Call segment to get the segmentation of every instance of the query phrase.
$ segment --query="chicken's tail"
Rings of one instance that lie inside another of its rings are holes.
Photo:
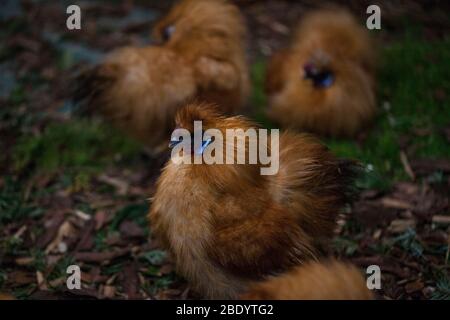
[[[369,300],[374,298],[372,293],[367,287],[366,282],[360,271],[355,266],[335,260],[328,260],[321,262],[311,262],[293,269],[289,272],[252,285],[240,298],[244,300]]]
[[[299,221],[314,239],[318,235],[326,235],[331,236],[335,227],[337,214],[346,204],[350,202],[356,193],[354,181],[358,174],[360,167],[356,161],[338,159],[331,153],[329,149],[312,136],[292,134],[285,132],[280,138],[280,147],[279,156],[280,168],[278,174],[272,177],[273,184],[272,191],[276,199],[282,203],[288,203],[292,211],[298,213]]]
[[[71,93],[71,97],[76,107],[76,112],[80,114],[90,114],[94,113],[93,107],[104,94],[108,90],[111,88],[119,71],[118,68],[119,66],[115,64],[100,64],[102,65],[91,66],[81,70],[74,75],[72,83]]]

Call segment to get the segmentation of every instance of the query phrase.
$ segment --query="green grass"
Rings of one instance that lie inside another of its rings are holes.
[[[23,136],[18,142],[13,152],[14,166],[18,173],[28,169],[35,173],[48,173],[63,172],[71,177],[74,181],[82,184],[87,182],[90,174],[98,172],[118,159],[129,159],[136,155],[140,149],[139,145],[126,137],[121,133],[106,125],[96,121],[73,119],[75,120],[65,123],[50,124],[42,133],[36,136]]]
[[[408,143],[409,157],[450,158],[450,147],[444,136],[439,131],[450,124],[450,104],[448,96],[450,92],[450,39],[437,42],[429,42],[417,39],[410,32],[401,40],[383,49],[381,53],[380,66],[378,77],[378,96],[379,114],[364,143],[360,145],[350,140],[326,139],[325,143],[339,156],[357,159],[365,165],[367,174],[359,181],[360,187],[384,189],[389,187],[392,182],[408,179],[400,160],[400,141],[407,139]],[[253,64],[252,73],[254,88],[252,100],[253,104],[258,106],[255,116],[257,121],[267,126],[268,122],[264,115],[264,108],[266,101],[263,91],[264,72],[265,64],[261,62]],[[425,135],[418,134],[421,130]]]
[[[434,300],[450,300],[450,279],[448,275],[448,272],[444,271],[440,271],[437,275],[433,276],[437,278],[436,290],[433,293],[431,299]]]
[[[43,210],[35,207],[35,206],[26,202],[24,193],[22,189],[17,182],[7,176],[4,184],[0,189],[0,226],[4,223],[15,221],[23,219],[27,217],[36,217],[42,214]]]
[[[147,201],[144,202],[133,204],[128,205],[121,209],[116,212],[113,219],[110,224],[110,231],[117,231],[121,223],[125,220],[131,220],[146,230],[148,225],[147,214],[149,210],[149,206]]]

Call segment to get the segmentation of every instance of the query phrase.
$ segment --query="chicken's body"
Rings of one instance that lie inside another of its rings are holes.
[[[223,112],[232,112],[238,110],[245,104],[250,93],[250,82],[246,52],[246,42],[247,32],[244,19],[237,7],[227,0],[182,0],[174,7],[171,12],[157,23],[153,32],[155,38],[184,58],[187,64],[192,67],[197,85],[197,101],[207,101],[217,104]],[[169,38],[165,39],[166,30],[172,30]]]
[[[174,257],[178,271],[191,283],[195,290],[208,298],[221,299],[236,298],[253,281],[288,269],[320,255],[321,242],[331,237],[336,216],[346,199],[346,192],[352,173],[352,164],[338,161],[326,148],[311,137],[286,133],[280,137],[279,173],[272,176],[260,176],[260,165],[178,164],[169,161],[158,182],[149,217],[153,231],[158,235]],[[191,128],[193,120],[202,120],[205,128],[216,128],[220,130],[255,128],[254,124],[240,117],[224,118],[206,107],[192,105],[178,112],[177,127]]]
[[[373,117],[376,112],[374,86],[374,47],[367,33],[348,12],[339,10],[332,11],[326,10],[310,14],[303,19],[296,32],[290,47],[280,52],[273,57],[269,65],[266,80],[266,91],[269,97],[269,116],[276,122],[283,126],[328,136],[353,136],[366,125]]]
[[[192,69],[176,54],[172,50],[154,46],[143,48],[123,48],[108,56],[105,62],[86,75],[85,81],[91,85],[89,88],[93,105],[100,113],[121,129],[129,133],[135,138],[150,146],[156,146],[168,137],[173,126],[173,118],[178,108],[196,93],[196,88]]]
[[[161,40],[161,46],[150,46],[142,48],[130,47],[119,49],[109,55],[103,63],[81,74],[75,95],[75,100],[85,102],[90,110],[99,112],[116,125],[149,146],[154,147],[167,138],[173,127],[176,110],[181,106],[192,100],[211,101],[215,103],[225,112],[234,112],[245,104],[249,93],[249,80],[244,47],[246,29],[241,14],[235,6],[225,0],[182,0],[154,28],[155,39]],[[166,28],[171,28],[167,39],[162,39],[161,33],[168,32]]]
[[[245,294],[241,296],[241,299],[260,300],[368,300],[373,299],[373,295],[367,287],[366,282],[361,273],[357,268],[352,265],[333,260],[322,262],[311,262],[295,268],[288,273],[276,276],[264,281],[251,285]]]

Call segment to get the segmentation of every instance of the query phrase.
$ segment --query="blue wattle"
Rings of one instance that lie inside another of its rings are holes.
[[[199,155],[203,154],[203,153],[206,148],[212,141],[211,137],[210,139],[209,137],[206,141],[202,142],[202,143],[201,147],[197,150],[196,151],[195,153]]]

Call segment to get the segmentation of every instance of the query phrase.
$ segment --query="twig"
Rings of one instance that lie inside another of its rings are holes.
[[[404,169],[408,176],[414,181],[416,177],[410,165],[407,157],[404,151],[400,151],[400,159]]]

